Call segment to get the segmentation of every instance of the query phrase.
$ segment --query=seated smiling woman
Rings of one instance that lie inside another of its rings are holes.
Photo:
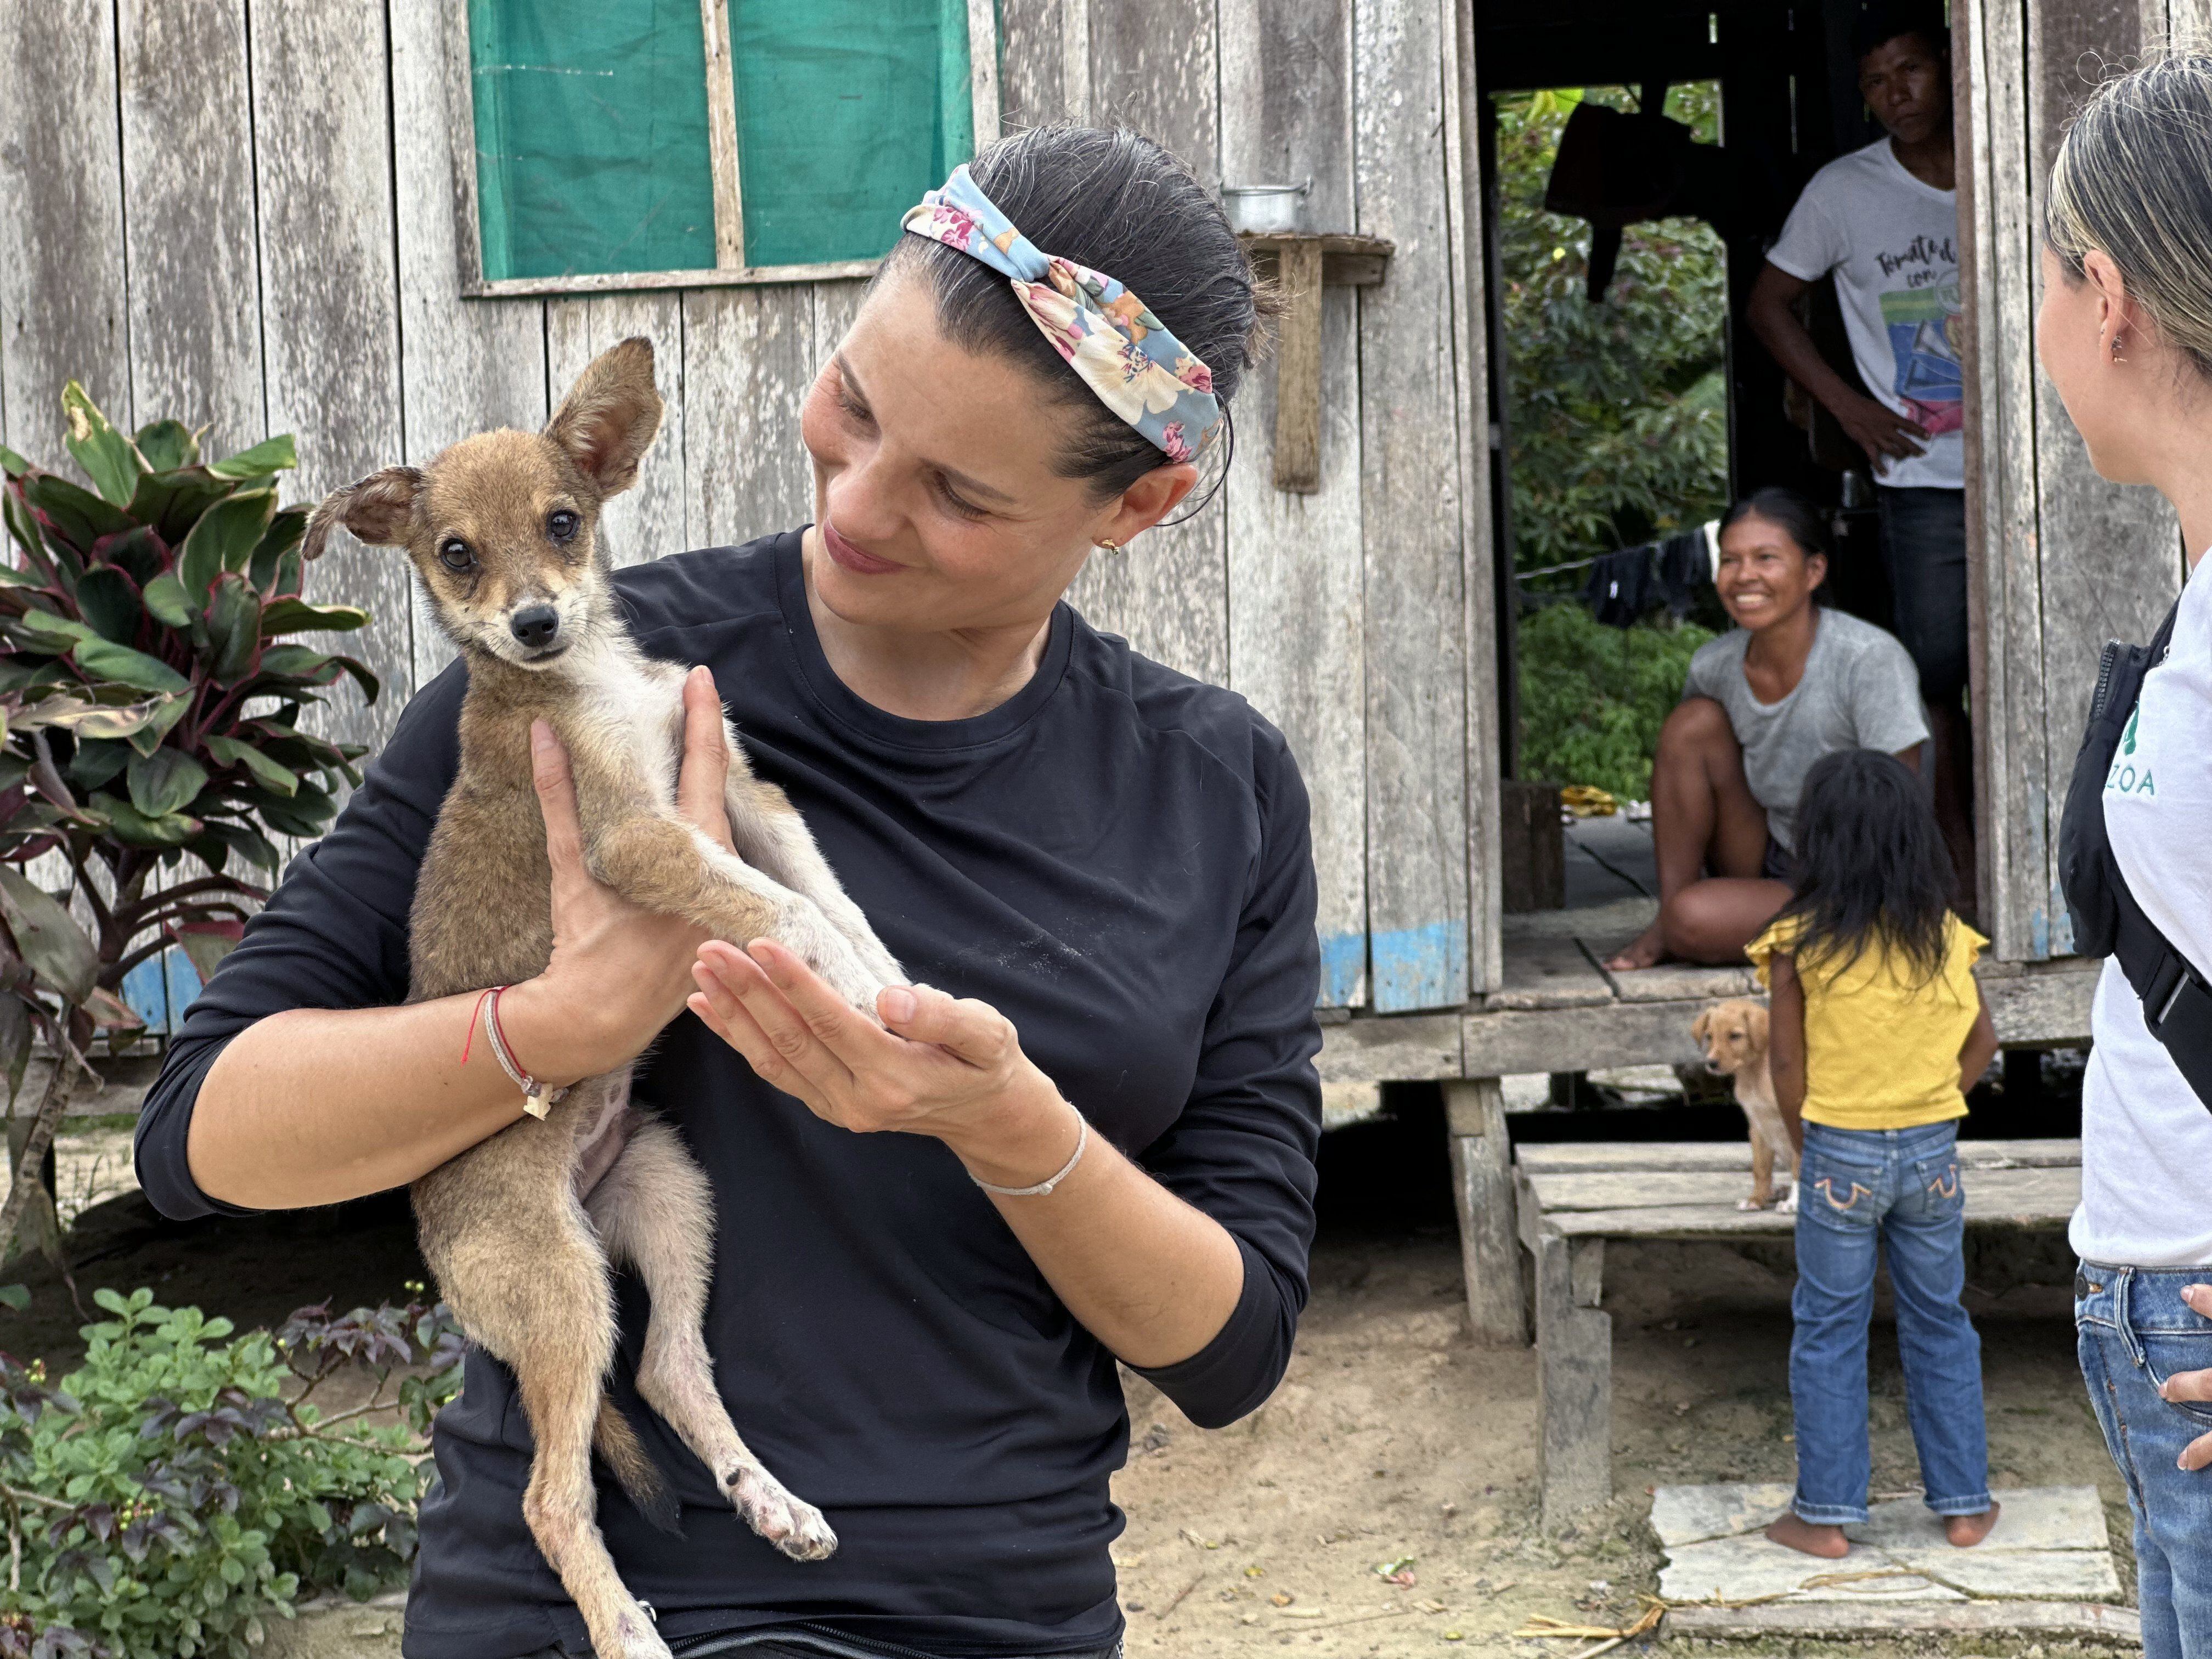
[[[1928,736],[1912,660],[1899,641],[1883,630],[1815,601],[1827,564],[1820,518],[1808,502],[1789,489],[1767,487],[1734,504],[1723,519],[1716,588],[1736,629],[1699,648],[1691,662],[1683,699],[1662,727],[1654,763],[1651,805],[1661,905],[1648,929],[1606,964],[1614,972],[1650,967],[1666,959],[1741,965],[1746,947],[1790,898],[1788,873],[1796,806],[1807,773],[1823,755],[1860,747],[1892,752],[1917,771],[1919,747]]]
[[[1306,795],[1281,735],[1237,696],[1164,669],[1089,627],[1062,598],[1089,556],[1136,538],[1183,502],[1249,359],[1258,313],[1249,265],[1212,199],[1170,156],[1134,134],[1036,129],[994,145],[916,210],[805,403],[798,432],[813,463],[815,525],[624,570],[615,579],[647,653],[693,664],[681,807],[721,840],[720,702],[726,700],[759,775],[787,791],[850,894],[920,986],[884,991],[877,1030],[772,942],[704,943],[678,921],[630,909],[582,868],[565,759],[547,736],[534,755],[554,875],[551,964],[503,998],[501,1023],[517,1062],[552,1085],[608,1071],[653,1044],[635,1084],[712,1178],[718,1231],[706,1330],[720,1388],[753,1449],[831,1521],[842,1545],[827,1562],[794,1563],[745,1530],[702,1466],[635,1396],[643,1298],[625,1279],[611,1389],[683,1503],[681,1538],[656,1533],[609,1483],[599,1519],[626,1584],[657,1612],[658,1635],[622,1659],[686,1654],[1109,1656],[1120,1648],[1109,1476],[1125,1460],[1128,1425],[1115,1362],[1135,1368],[1206,1426],[1252,1412],[1280,1379],[1305,1294],[1319,1120],[1316,933]],[[420,693],[332,832],[303,856],[192,1009],[141,1121],[137,1166],[152,1200],[173,1216],[325,1204],[405,1183],[520,1117],[522,1101],[484,1042],[465,1057],[471,997],[406,1003],[406,919],[427,834],[456,768],[457,666]],[[530,1429],[504,1368],[471,1352],[462,1397],[441,1415],[402,1650],[411,1659],[495,1659],[588,1651],[580,1622],[523,1524]]]

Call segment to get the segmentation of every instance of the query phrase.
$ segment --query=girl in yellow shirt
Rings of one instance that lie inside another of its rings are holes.
[[[1798,815],[1793,898],[1747,951],[1771,994],[1770,1058],[1777,1097],[1801,1156],[1790,1373],[1799,1474],[1790,1510],[1767,1529],[1774,1540],[1829,1559],[1849,1552],[1845,1526],[1866,1521],[1869,1467],[1867,1352],[1878,1249],[1887,1247],[1911,1421],[1928,1504],[1958,1547],[1979,1543],[1998,1516],[1989,1490],[1978,1338],[1962,1304],[1964,1194],[1955,1151],[1956,1120],[1998,1045],[1972,967],[1988,941],[1948,910],[1952,867],[1921,780],[1894,756],[1863,749],[1827,755],[1808,771]]]

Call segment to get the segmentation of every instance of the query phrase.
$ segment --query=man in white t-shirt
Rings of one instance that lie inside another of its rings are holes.
[[[1939,9],[1910,0],[1880,1],[1861,15],[1854,37],[1862,96],[1887,131],[1884,138],[1828,164],[1808,184],[1771,250],[1748,303],[1747,321],[1787,374],[1830,411],[1869,457],[1875,478],[1897,634],[1914,659],[1936,746],[1935,802],[1970,909],[1972,894],[1971,729],[1964,707],[1968,667],[1958,239],[1948,35]],[[1814,282],[1832,275],[1865,396],[1824,360],[1791,305]]]

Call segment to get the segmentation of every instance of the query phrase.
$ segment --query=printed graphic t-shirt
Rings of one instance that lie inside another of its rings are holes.
[[[1963,389],[1955,193],[1924,184],[1900,164],[1887,137],[1822,168],[1807,185],[1766,258],[1779,269],[1807,283],[1832,273],[1856,368],[1872,395],[1930,434],[1923,455],[1889,462],[1879,482],[1894,487],[1963,488]]]
[[[1893,948],[1870,946],[1854,961],[1834,969],[1796,963],[1803,991],[1806,1088],[1802,1114],[1807,1121],[1849,1130],[1877,1131],[1913,1127],[1964,1116],[1968,1109],[1960,1086],[1960,1055],[1981,1008],[1972,969],[1989,940],[1953,915],[1947,918],[1945,958],[1937,974],[1929,978]],[[1763,986],[1769,986],[1771,957],[1794,952],[1802,928],[1798,918],[1786,918],[1771,926],[1746,948]]]
[[[2069,1241],[2079,1256],[2112,1265],[2166,1267],[2212,1267],[2212,1118],[2163,1045],[2147,1030],[2141,1001],[2116,958],[2104,963],[2092,1011],[2093,1048],[2083,1085],[2082,1200],[2072,1220]],[[2146,676],[2138,704],[2113,757],[2102,796],[2108,836],[2121,872],[2147,916],[2201,973],[2212,974],[2212,860],[2206,856],[2203,826],[2212,820],[2212,556],[2201,560],[2184,591],[2168,655]]]
[[[1896,754],[1923,742],[1929,735],[1919,697],[1917,671],[1901,643],[1883,630],[1850,615],[1824,608],[1818,612],[1814,640],[1798,686],[1775,703],[1762,702],[1753,693],[1743,667],[1751,635],[1739,628],[1699,647],[1692,659],[1683,696],[1707,697],[1722,703],[1741,748],[1747,787],[1767,814],[1769,832],[1782,847],[1795,851],[1795,817],[1807,771],[1823,756],[1843,749],[1866,748]]]

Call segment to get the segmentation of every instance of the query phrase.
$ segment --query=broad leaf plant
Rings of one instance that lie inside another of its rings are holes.
[[[125,975],[173,943],[206,975],[233,944],[279,863],[272,835],[311,838],[325,830],[362,750],[303,730],[302,715],[346,676],[374,701],[378,679],[360,662],[293,637],[362,628],[368,612],[306,599],[301,547],[308,508],[278,506],[278,474],[296,465],[292,438],[278,435],[223,459],[203,460],[197,433],[171,419],[124,434],[72,380],[64,393],[68,447],[90,489],[1,447],[6,556],[0,558],[0,1060],[13,1102],[35,1038],[58,1057],[0,1220],[0,1258],[3,1260],[67,1092],[96,1029],[123,1034],[139,1024],[118,995]],[[72,878],[63,893],[46,891],[25,866],[58,854]]]

